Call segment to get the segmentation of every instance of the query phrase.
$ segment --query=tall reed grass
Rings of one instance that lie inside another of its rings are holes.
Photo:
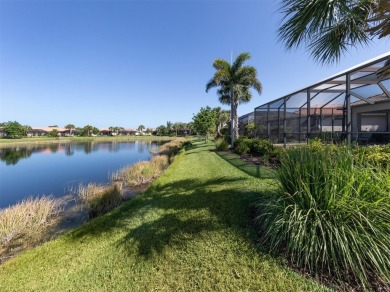
[[[125,185],[130,187],[134,186],[138,186],[150,183],[160,175],[164,169],[168,166],[169,162],[168,156],[164,155],[154,156],[150,161],[141,161],[123,169],[117,172],[112,175],[112,181],[122,181]]]
[[[172,158],[179,153],[179,152],[183,147],[185,148],[190,146],[191,142],[186,138],[179,137],[167,143],[165,143],[158,147],[158,149],[154,151],[156,153],[154,154],[164,155],[168,157],[170,159]]]
[[[92,218],[99,216],[117,207],[125,198],[125,188],[144,186],[150,183],[158,177],[166,168],[174,155],[178,153],[183,145],[187,140],[182,137],[161,145],[156,152],[161,154],[156,156],[152,157],[150,161],[141,161],[117,171],[111,175],[110,184],[104,185],[93,183],[89,184],[86,186],[80,185],[77,191],[80,200],[87,205],[89,212],[89,217]]]
[[[108,185],[103,185],[95,183],[91,183],[85,186],[80,185],[78,189],[78,194],[81,201],[87,206],[90,218],[94,218],[102,215],[115,208],[121,204],[124,199],[123,189],[121,184],[116,183]]]
[[[10,249],[20,248],[24,248],[39,242],[44,237],[47,235],[50,228],[59,221],[61,208],[59,204],[53,197],[47,196],[41,196],[43,197],[34,198],[30,197],[17,204],[7,208],[0,210],[0,255],[6,252]]]
[[[261,240],[272,251],[284,252],[291,262],[315,275],[328,274],[335,278],[338,283],[351,285],[365,289],[375,289],[375,284],[389,289],[390,253],[390,174],[389,167],[381,167],[377,164],[370,164],[365,158],[364,151],[356,149],[354,154],[348,147],[324,147],[316,145],[313,147],[289,148],[279,170],[280,188],[279,193],[266,195],[258,205],[257,223]]]

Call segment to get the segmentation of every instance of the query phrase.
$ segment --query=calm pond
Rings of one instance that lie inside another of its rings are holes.
[[[110,174],[126,166],[142,160],[150,160],[150,151],[164,142],[156,141],[138,141],[122,142],[110,141],[108,142],[90,142],[62,143],[39,145],[19,146],[0,149],[0,208],[8,207],[30,196],[49,195],[60,197],[68,194],[70,189],[90,182],[105,183],[109,181]]]

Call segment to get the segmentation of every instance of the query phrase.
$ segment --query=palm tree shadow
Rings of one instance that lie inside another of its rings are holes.
[[[175,214],[166,214],[157,220],[152,222],[145,223],[134,229],[128,232],[126,236],[118,242],[118,245],[123,247],[130,252],[136,246],[138,254],[146,259],[152,258],[154,254],[161,254],[166,246],[181,246],[194,238],[204,231],[211,231],[216,229],[210,221],[205,220],[202,221],[194,218],[184,219]]]
[[[277,178],[277,174],[276,170],[267,168],[263,166],[250,164],[244,161],[236,162],[240,159],[236,157],[229,157],[225,155],[220,152],[216,152],[219,156],[233,166],[247,174],[253,177],[263,179],[273,179]]]
[[[110,236],[111,233],[126,231],[125,235],[120,237],[116,243],[119,248],[123,248],[129,255],[136,250],[139,255],[147,259],[163,252],[166,246],[183,246],[203,232],[213,231],[222,228],[232,228],[245,237],[249,236],[254,242],[254,232],[247,232],[250,227],[251,215],[250,205],[259,199],[259,193],[243,191],[243,189],[225,188],[214,191],[211,186],[218,184],[225,185],[232,182],[238,182],[245,178],[229,179],[221,177],[217,179],[205,182],[192,179],[177,181],[161,186],[157,184],[152,186],[144,195],[135,198],[112,212],[94,220],[68,234],[68,240],[76,241],[91,237]],[[134,223],[154,212],[162,212],[160,217],[155,216],[155,220],[138,224]],[[202,209],[206,210],[212,216],[200,217],[194,217],[189,213]]]

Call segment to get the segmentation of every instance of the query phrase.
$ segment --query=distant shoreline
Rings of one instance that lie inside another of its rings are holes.
[[[168,141],[173,139],[177,137],[159,136],[117,136],[113,137],[109,136],[99,136],[95,137],[64,137],[58,138],[36,137],[29,138],[11,139],[6,139],[4,138],[0,139],[0,148],[11,147],[13,146],[45,144],[61,143],[84,142],[90,142],[111,141],[122,142],[139,140]]]

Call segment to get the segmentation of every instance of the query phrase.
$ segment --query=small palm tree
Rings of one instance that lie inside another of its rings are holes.
[[[223,110],[219,107],[214,108],[214,109],[216,117],[216,133],[217,137],[220,137],[221,135],[221,130],[224,125],[229,121],[230,113],[231,112],[227,110]]]
[[[221,59],[217,59],[213,62],[213,66],[216,70],[216,71],[212,79],[206,84],[206,93],[213,87],[221,87],[218,91],[219,99],[222,104],[231,104],[231,143],[233,147],[235,137],[238,137],[238,123],[237,108],[240,103],[248,102],[252,99],[252,95],[249,88],[255,89],[260,95],[262,91],[262,85],[257,78],[257,72],[255,68],[251,66],[244,66],[244,63],[251,58],[250,53],[240,53],[231,65],[228,61]]]

